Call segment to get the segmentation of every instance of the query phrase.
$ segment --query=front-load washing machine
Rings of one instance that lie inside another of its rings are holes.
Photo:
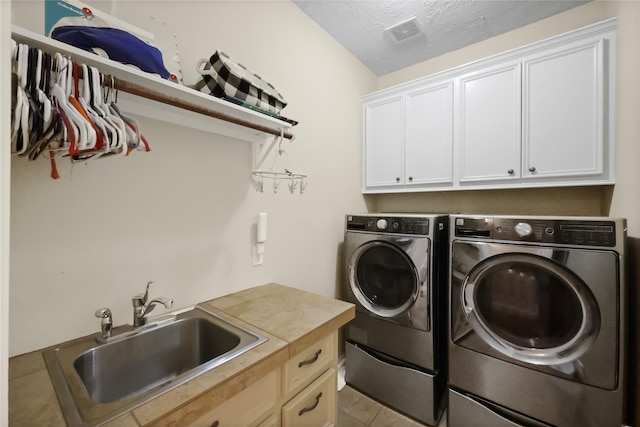
[[[444,407],[443,396],[446,390],[446,300],[448,249],[448,216],[409,214],[363,214],[346,216],[344,245],[345,267],[342,295],[343,299],[356,305],[356,317],[345,327],[346,383],[397,410],[428,424],[436,425]]]
[[[620,427],[624,421],[626,364],[626,293],[624,259],[626,224],[624,219],[557,217],[451,216],[450,234],[451,250],[450,284],[449,379],[448,427],[487,426]]]

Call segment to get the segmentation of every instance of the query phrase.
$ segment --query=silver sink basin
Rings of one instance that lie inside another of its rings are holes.
[[[43,354],[67,423],[72,426],[90,426],[99,425],[231,359],[266,341],[265,337],[234,324],[200,307],[195,306],[150,319],[147,325],[133,330],[129,327],[116,328],[114,336],[104,343],[98,343],[98,334],[77,340],[46,350]]]

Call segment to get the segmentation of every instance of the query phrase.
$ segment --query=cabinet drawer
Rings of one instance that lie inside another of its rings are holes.
[[[280,377],[280,370],[276,369],[234,395],[225,399],[224,391],[213,390],[209,392],[154,424],[153,427],[168,426],[209,427],[214,426],[220,427],[251,426],[256,426],[267,417],[269,412],[274,410],[279,398]]]
[[[293,393],[298,391],[308,384],[333,363],[337,363],[336,342],[336,334],[333,333],[312,345],[300,353],[289,360],[285,366],[284,373],[284,395],[288,397]]]
[[[282,408],[282,427],[317,427],[333,425],[336,421],[336,373],[335,369],[330,369]]]

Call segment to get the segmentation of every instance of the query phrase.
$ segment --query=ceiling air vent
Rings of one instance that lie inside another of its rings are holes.
[[[411,38],[415,37],[422,33],[422,32],[417,22],[416,16],[406,20],[384,30],[392,36],[395,41],[400,42],[404,41]]]

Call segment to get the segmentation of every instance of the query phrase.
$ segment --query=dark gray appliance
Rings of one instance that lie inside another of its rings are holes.
[[[626,224],[624,219],[559,217],[451,216],[450,318],[448,427],[493,426],[620,427],[624,422],[626,363],[626,293],[624,259]]]
[[[345,328],[346,382],[355,388],[397,410],[428,424],[437,425],[445,403],[443,397],[446,390],[446,304],[448,245],[448,216],[405,214],[364,214],[346,216],[344,245],[345,275],[342,295],[344,300],[356,304],[356,316]]]

